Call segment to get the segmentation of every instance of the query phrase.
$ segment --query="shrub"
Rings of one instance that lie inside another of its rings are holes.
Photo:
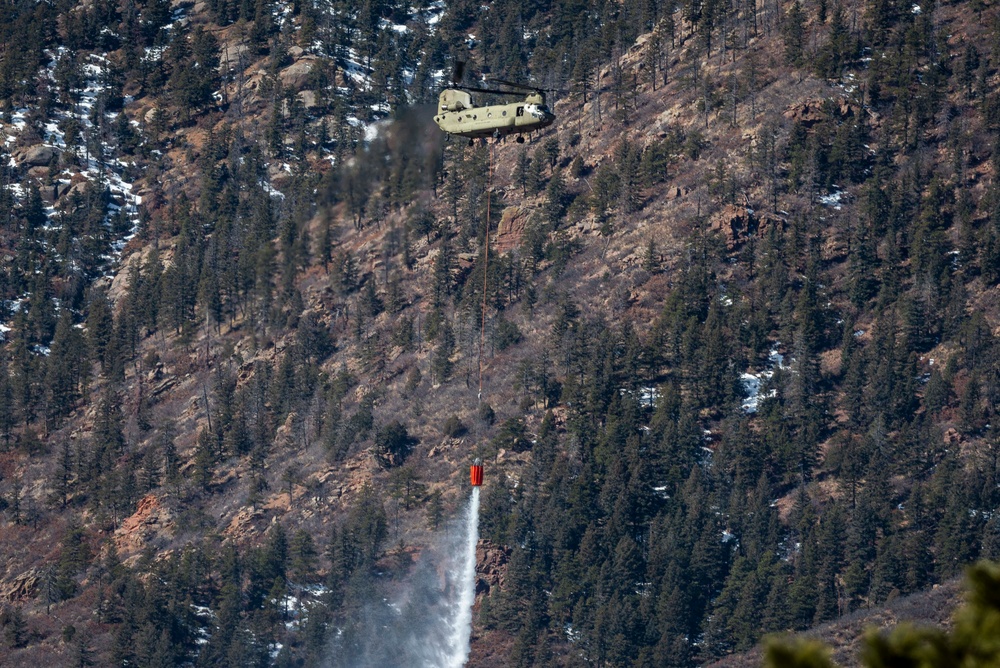
[[[398,421],[394,420],[376,431],[373,453],[382,468],[389,468],[401,465],[405,460],[411,450],[414,443],[405,426]]]
[[[490,426],[494,424],[496,417],[494,409],[487,403],[483,403],[479,405],[478,416],[481,421],[488,426]]]
[[[451,415],[445,422],[442,428],[442,432],[449,438],[457,438],[462,436],[467,433],[467,426],[455,415]]]
[[[497,325],[495,336],[495,343],[500,352],[519,343],[523,338],[520,330],[516,324],[506,319],[501,319]]]

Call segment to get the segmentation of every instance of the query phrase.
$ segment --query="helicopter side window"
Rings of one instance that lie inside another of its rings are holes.
[[[516,112],[516,116],[521,118],[524,114],[524,107],[522,106],[518,106]]]

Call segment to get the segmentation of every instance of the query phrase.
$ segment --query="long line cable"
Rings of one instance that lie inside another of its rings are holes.
[[[487,296],[490,229],[490,217],[492,177],[495,144],[490,144],[488,156],[488,176],[486,192],[487,200],[486,209],[484,271],[481,328],[479,347],[479,379],[478,402],[482,403],[483,389],[483,362],[487,301]]]

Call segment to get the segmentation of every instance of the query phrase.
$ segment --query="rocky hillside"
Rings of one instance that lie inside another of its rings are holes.
[[[9,660],[47,665],[349,665],[358,655],[372,602],[400,588],[465,498],[468,462],[486,459],[477,610],[471,665],[695,665],[749,649],[767,632],[807,629],[949,581],[976,556],[1000,557],[998,452],[991,426],[997,401],[1000,256],[1000,12],[990,3],[777,3],[552,1],[526,9],[516,2],[138,2],[68,1],[4,7],[0,31],[0,470],[3,627]],[[434,127],[429,108],[456,61],[468,61],[468,84],[488,75],[550,87],[557,123],[528,142],[467,146]]]

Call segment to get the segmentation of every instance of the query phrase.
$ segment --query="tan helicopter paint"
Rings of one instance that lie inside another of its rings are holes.
[[[469,92],[453,89],[446,89],[440,94],[438,112],[434,119],[438,126],[447,133],[471,138],[490,137],[499,137],[517,133],[527,133],[541,129],[551,125],[555,117],[545,105],[544,95],[537,93],[532,93],[526,96],[523,101],[512,103],[479,107],[474,106]]]

